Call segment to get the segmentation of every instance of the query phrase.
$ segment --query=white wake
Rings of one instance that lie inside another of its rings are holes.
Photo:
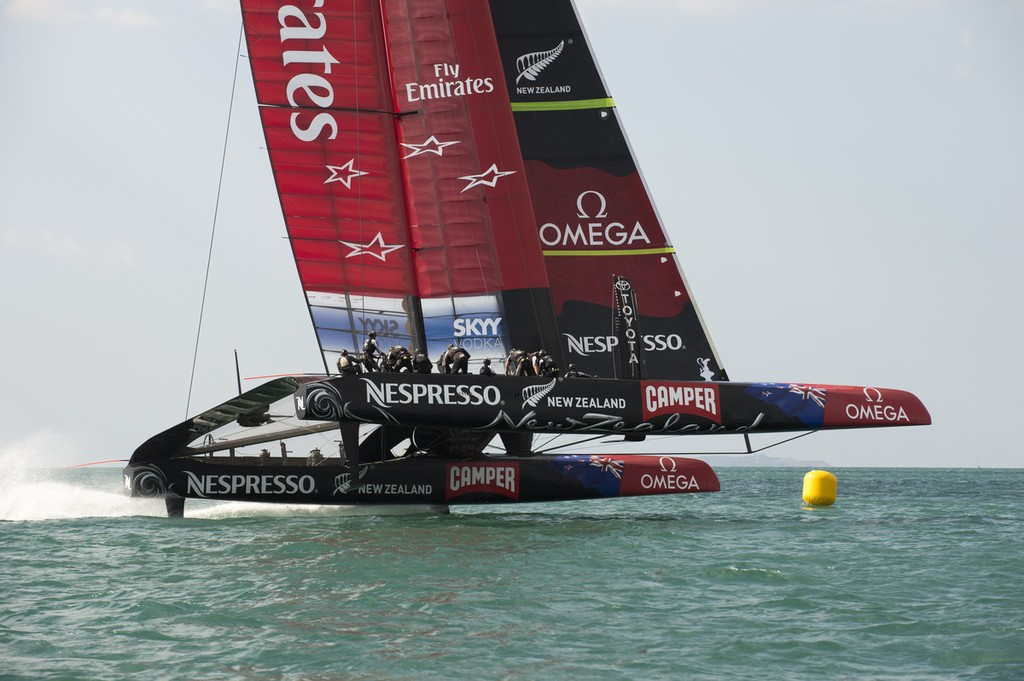
[[[8,469],[0,481],[0,520],[27,521],[97,517],[161,516],[166,514],[164,503],[159,499],[141,499],[128,497],[101,478],[97,471],[81,480],[72,479],[68,472],[57,469],[28,469],[12,471]],[[120,471],[104,471],[119,481]]]

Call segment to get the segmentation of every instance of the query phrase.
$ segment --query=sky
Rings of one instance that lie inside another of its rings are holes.
[[[1024,380],[1021,360],[1024,229],[1024,0],[577,0],[577,5],[635,154],[723,363],[733,380],[818,382],[903,388],[919,395],[934,417],[931,427],[818,433],[769,453],[845,466],[1020,467],[1015,397]],[[259,124],[248,63],[238,60],[240,11],[233,0],[0,0],[0,376],[0,462],[53,466],[129,457],[140,442],[235,393],[235,349],[245,376],[323,370],[289,250]],[[735,437],[659,440],[660,451],[739,450]]]

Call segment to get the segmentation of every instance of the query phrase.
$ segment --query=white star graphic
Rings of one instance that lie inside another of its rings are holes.
[[[462,192],[479,185],[486,185],[495,188],[498,178],[513,174],[517,171],[498,171],[496,164],[492,164],[492,166],[482,173],[476,175],[462,176],[457,179],[467,180],[468,184],[462,191]]]
[[[369,174],[368,173],[354,169],[354,159],[341,166],[335,166],[327,165],[326,168],[331,172],[331,176],[323,183],[326,184],[332,182],[341,182],[347,188],[351,189],[351,182],[353,178]]]
[[[339,240],[343,244],[353,250],[345,256],[348,258],[363,255],[368,255],[377,258],[382,261],[386,261],[386,256],[393,251],[403,248],[405,244],[391,245],[385,244],[381,233],[379,232],[367,245]]]
[[[412,151],[401,158],[406,159],[425,153],[432,153],[443,157],[443,148],[460,143],[460,141],[456,141],[440,142],[436,137],[432,135],[424,142],[420,144],[404,143],[399,143],[403,146],[408,148]]]

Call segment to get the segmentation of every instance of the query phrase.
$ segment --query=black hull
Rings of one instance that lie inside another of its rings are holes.
[[[903,391],[865,387],[801,384],[688,382],[567,378],[563,379],[402,373],[323,378],[289,377],[273,380],[150,438],[137,449],[124,473],[129,495],[167,497],[169,514],[180,516],[183,498],[322,505],[436,505],[533,502],[717,491],[719,480],[703,461],[667,455],[531,455],[533,434],[617,435],[630,442],[652,435],[776,432],[927,424],[931,418],[917,397]],[[296,458],[273,458],[265,448],[259,457],[244,455],[245,447],[333,431],[342,436],[338,457],[311,456],[304,466]],[[302,426],[258,435],[259,425],[272,419],[269,405],[290,396]],[[253,435],[220,439],[213,432],[232,423],[253,428]],[[488,457],[483,451],[499,435],[508,455]],[[378,428],[360,434],[360,424],[378,424]]]
[[[326,505],[447,505],[537,502],[719,491],[718,477],[707,464],[699,460],[673,456],[625,455],[621,456],[567,455],[458,460],[424,457],[360,464],[355,482],[347,466],[328,461],[320,465],[262,465],[252,459],[233,462],[229,459],[178,458],[143,464],[131,464],[124,469],[125,490],[133,496],[166,497],[170,515],[180,515],[181,504],[174,501],[188,498],[213,500]]]
[[[581,434],[603,433],[626,436],[788,432],[829,429],[921,425],[930,424],[930,416],[917,397],[904,391],[871,387],[783,383],[743,383],[613,379],[494,377],[458,375],[373,373],[304,383],[295,393],[296,413],[301,420],[378,424],[402,427],[428,427],[467,431]]]

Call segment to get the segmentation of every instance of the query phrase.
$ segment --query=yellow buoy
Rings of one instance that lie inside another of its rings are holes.
[[[835,503],[837,490],[837,477],[830,472],[821,470],[811,470],[804,476],[803,493],[803,499],[806,504],[817,506],[829,506]]]

